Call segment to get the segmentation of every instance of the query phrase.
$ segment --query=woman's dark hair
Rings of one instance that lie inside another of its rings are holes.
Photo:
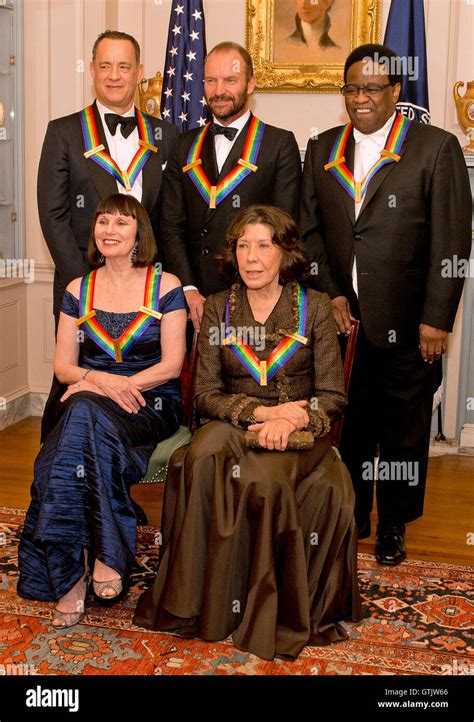
[[[95,240],[95,226],[98,217],[103,214],[116,214],[134,217],[137,222],[137,232],[136,237],[137,249],[136,260],[131,264],[135,267],[145,267],[154,263],[157,256],[157,248],[150,220],[147,211],[133,196],[117,193],[102,199],[96,208],[87,250],[87,262],[92,266],[101,265],[98,251]]]
[[[275,245],[279,246],[283,254],[279,274],[279,281],[282,285],[287,282],[297,280],[302,281],[306,280],[309,266],[309,259],[300,244],[298,229],[295,222],[288,213],[276,207],[267,205],[252,205],[240,211],[233,219],[226,233],[226,243],[216,258],[220,263],[220,273],[228,283],[233,283],[239,278],[236,254],[236,247],[238,239],[242,236],[247,225],[258,224],[268,225],[272,231],[272,240]]]

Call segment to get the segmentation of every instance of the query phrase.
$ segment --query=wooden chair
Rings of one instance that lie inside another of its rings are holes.
[[[347,340],[343,361],[344,387],[346,395],[348,396],[351,377],[355,354],[357,339],[359,328],[359,321],[351,318],[351,332]],[[340,443],[342,432],[344,417],[344,411],[342,415],[333,425],[331,432],[332,444],[337,450]]]
[[[172,437],[158,443],[149,461],[146,473],[139,483],[164,483],[166,478],[169,460],[174,451],[191,441],[192,411],[193,391],[192,393],[197,355],[197,339],[198,335],[195,331],[193,338],[189,362],[186,356],[180,376],[182,404],[183,417],[182,424]]]
[[[193,397],[193,386],[197,357],[197,339],[198,335],[195,331],[193,338],[192,347],[189,362],[186,357],[180,376],[183,414],[183,423],[172,437],[158,443],[149,461],[147,471],[140,483],[164,483],[168,468],[169,460],[174,451],[190,442],[192,437],[191,429],[193,417],[192,405]],[[348,394],[356,346],[359,324],[358,320],[351,320],[352,331],[347,341],[343,364],[345,393]],[[332,443],[334,447],[338,448],[341,439],[343,420],[343,416],[335,422],[331,431]]]

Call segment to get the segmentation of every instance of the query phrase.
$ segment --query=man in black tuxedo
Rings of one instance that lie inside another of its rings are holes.
[[[350,316],[358,318],[361,323],[340,451],[350,470],[356,492],[356,516],[360,539],[369,536],[373,493],[376,449],[380,448],[376,489],[378,513],[376,557],[381,564],[396,565],[405,558],[405,523],[422,516],[436,370],[447,347],[462,290],[463,279],[444,272],[447,262],[469,257],[471,242],[471,198],[466,165],[457,138],[444,130],[414,122],[407,125],[395,111],[402,78],[390,71],[397,67],[395,53],[382,45],[364,45],[352,51],[345,64],[343,94],[352,125],[330,129],[308,144],[303,178],[301,225],[304,240],[318,267],[317,286],[331,297],[337,328],[342,335],[350,332]],[[346,128],[346,145],[335,152],[336,143]],[[398,146],[390,143],[398,136]]]
[[[86,151],[81,124],[81,111],[49,122],[45,138],[38,170],[38,207],[42,231],[56,267],[54,285],[54,314],[58,316],[64,289],[70,281],[90,270],[85,260],[85,256],[95,208],[101,199],[116,192],[129,192],[139,200],[149,212],[156,235],[158,228],[157,212],[163,171],[177,136],[177,127],[150,116],[155,151],[151,153],[130,191],[91,157],[83,157]],[[139,45],[132,36],[116,31],[106,31],[99,36],[94,45],[90,67],[96,95],[92,108],[100,142],[122,170],[126,169],[138,149],[139,132],[135,115],[134,98],[138,83],[143,76]]]
[[[176,127],[150,116],[146,116],[151,128],[151,149],[142,169],[131,185],[122,174],[122,183],[96,161],[97,154],[83,155],[88,151],[83,134],[82,111],[49,122],[44,142],[38,172],[38,207],[42,231],[55,264],[54,291],[54,312],[57,325],[64,290],[71,280],[90,271],[86,258],[86,251],[95,209],[101,199],[117,192],[129,192],[139,200],[149,212],[156,237],[161,183],[168,158],[177,137]],[[132,36],[116,31],[106,31],[99,36],[94,44],[90,69],[96,92],[96,99],[91,107],[91,121],[96,127],[99,143],[103,145],[105,154],[110,155],[121,171],[127,170],[139,147],[140,128],[137,124],[137,110],[134,105],[134,98],[138,83],[143,76],[139,45]],[[55,380],[43,416],[42,441],[56,421],[52,411],[61,387]]]
[[[213,115],[213,122],[207,127],[189,131],[180,136],[169,162],[163,192],[161,238],[166,270],[176,274],[183,284],[194,328],[199,329],[205,295],[225,289],[226,285],[218,275],[216,254],[224,243],[226,231],[233,216],[242,208],[254,203],[266,203],[280,207],[296,217],[298,209],[301,174],[300,154],[294,135],[288,131],[262,124],[261,144],[254,147],[255,157],[244,166],[240,163],[246,147],[251,147],[252,130],[259,122],[248,109],[248,97],[255,88],[252,61],[247,51],[237,43],[225,42],[216,46],[208,55],[205,65],[204,91],[207,104]],[[240,171],[246,173],[226,196],[224,182],[229,173]],[[193,145],[204,130],[205,134],[201,150],[194,158],[194,167],[190,168]],[[200,188],[193,169],[198,170],[209,192]]]

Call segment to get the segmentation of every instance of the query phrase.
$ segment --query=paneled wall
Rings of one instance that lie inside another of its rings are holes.
[[[146,75],[151,76],[163,69],[171,0],[24,0],[25,132],[25,159],[26,257],[35,259],[36,281],[28,285],[0,280],[0,321],[2,329],[7,329],[7,342],[0,352],[0,397],[6,397],[8,403],[28,392],[46,395],[50,385],[54,347],[54,330],[52,318],[52,289],[53,265],[39,227],[36,204],[36,179],[38,160],[47,123],[51,119],[77,111],[94,98],[88,70],[92,45],[98,34],[106,28],[118,29],[132,33],[141,44]],[[462,141],[463,137],[457,125],[452,90],[455,80],[469,80],[472,76],[472,25],[474,5],[464,0],[425,0],[430,100],[433,123],[454,132]],[[265,94],[254,95],[251,108],[267,122],[292,129],[304,151],[311,128],[317,127],[322,131],[346,120],[342,96],[335,94]],[[245,0],[204,0],[208,49],[225,38],[245,43]],[[460,313],[451,342],[447,365],[445,434],[449,437],[455,436],[459,378],[462,312]],[[24,405],[18,414],[40,413],[39,396],[33,396],[34,407]],[[391,2],[383,0],[382,35]],[[8,417],[0,411],[0,427]]]

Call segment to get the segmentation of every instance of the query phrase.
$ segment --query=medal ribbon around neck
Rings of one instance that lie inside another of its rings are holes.
[[[298,323],[297,332],[288,335],[275,347],[266,360],[260,360],[249,345],[230,335],[223,341],[223,345],[228,346],[235,356],[260,386],[266,386],[268,382],[294,355],[302,345],[306,345],[309,339],[304,336],[306,326],[307,306],[307,295],[304,288],[298,283]],[[226,303],[226,332],[230,325],[230,293]]]
[[[80,311],[81,317],[76,320],[77,327],[84,324],[90,337],[110,356],[118,363],[122,363],[123,358],[133,345],[155,319],[161,319],[162,315],[158,310],[159,306],[159,295],[161,275],[154,266],[148,266],[143,305],[139,307],[139,312],[136,318],[131,322],[118,339],[112,339],[95,317],[97,312],[93,309],[94,292],[97,270],[94,270],[82,278],[80,292]]]
[[[201,196],[211,209],[215,209],[219,203],[225,199],[250,173],[258,170],[256,163],[259,153],[263,137],[265,126],[263,122],[253,115],[248,130],[242,155],[234,169],[215,186],[211,184],[202,166],[201,154],[203,143],[211,123],[209,122],[196,137],[192,144],[187,157],[187,163],[181,170],[188,174]]]
[[[152,153],[156,153],[158,149],[153,143],[153,131],[149,118],[137,108],[135,108],[139,138],[139,147],[127,170],[122,171],[108,153],[106,153],[104,145],[100,143],[97,127],[92,104],[81,111],[81,123],[85,149],[84,155],[86,159],[90,158],[110,174],[114,176],[118,182],[122,184],[127,191],[131,190],[134,183]]]
[[[387,140],[385,146],[380,152],[380,157],[370,169],[362,181],[355,181],[353,174],[346,166],[344,153],[349,136],[353,126],[350,122],[342,128],[334,143],[328,162],[324,167],[324,171],[329,171],[336,179],[347,193],[358,203],[363,201],[368,186],[373,177],[383,166],[393,162],[400,162],[399,152],[405,140],[411,121],[398,112]]]

